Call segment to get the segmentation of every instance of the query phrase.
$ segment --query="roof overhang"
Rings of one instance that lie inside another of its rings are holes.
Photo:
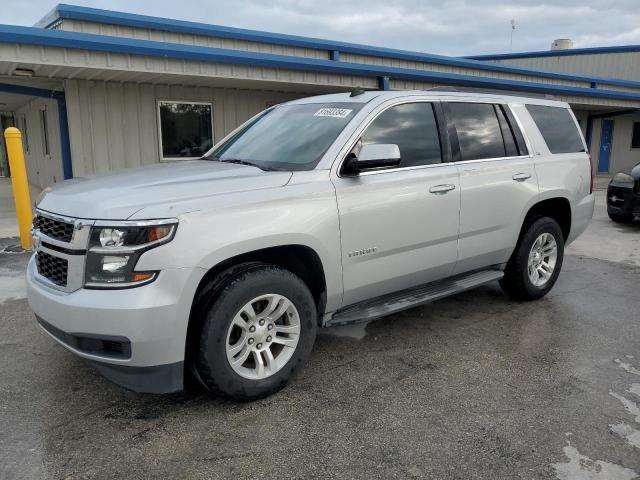
[[[485,75],[482,70],[469,69],[469,74],[451,73],[441,71],[411,69],[244,51],[107,36],[38,28],[0,25],[0,74],[10,74],[17,65],[34,69],[38,76],[46,75],[52,78],[79,78],[143,82],[155,75],[165,78],[164,83],[170,83],[169,78],[198,78],[205,82],[230,80],[263,81],[277,84],[322,86],[322,75],[346,77],[366,88],[375,88],[379,77],[419,82],[538,93],[594,99],[603,99],[640,103],[640,82],[628,82],[636,88],[623,90],[601,88],[592,81],[589,88],[551,83],[542,76],[540,83]],[[342,84],[345,90],[351,86],[347,83],[326,82],[326,88]],[[308,80],[306,73],[323,74]],[[255,74],[258,68],[270,74]],[[589,78],[578,77],[589,86]],[[281,72],[293,72],[297,75],[281,75]],[[232,68],[212,68],[216,66],[232,66]]]

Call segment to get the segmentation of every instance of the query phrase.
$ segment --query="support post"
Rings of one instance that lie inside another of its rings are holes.
[[[9,127],[4,132],[11,174],[12,187],[14,196],[15,206],[20,235],[21,247],[26,250],[31,249],[31,235],[30,231],[33,217],[23,147],[21,132],[17,128]]]

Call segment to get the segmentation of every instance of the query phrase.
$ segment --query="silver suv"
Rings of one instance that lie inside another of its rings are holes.
[[[28,300],[42,328],[65,347],[92,362],[108,378],[125,387],[141,392],[169,392],[182,389],[186,373],[195,377],[206,389],[240,399],[256,399],[281,389],[309,356],[318,328],[374,319],[496,280],[510,297],[521,300],[539,299],[552,288],[561,270],[564,247],[584,231],[593,213],[592,168],[579,127],[567,104],[550,100],[448,91],[358,92],[301,99],[267,109],[232,132],[200,160],[168,163],[86,179],[71,180],[50,190],[40,199],[32,233],[37,249],[27,268]]]

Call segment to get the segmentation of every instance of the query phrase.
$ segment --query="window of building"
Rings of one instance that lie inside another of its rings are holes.
[[[29,137],[26,114],[21,117],[21,124],[22,136],[24,144],[25,153],[29,154],[30,150],[29,139]]]
[[[158,101],[161,158],[165,159],[184,158],[198,158],[205,154],[213,145],[213,108],[211,103],[193,102],[182,102]]]
[[[432,103],[409,103],[393,106],[383,112],[373,121],[362,135],[361,140],[363,144],[397,144],[400,150],[401,158],[400,167],[405,167],[438,163],[442,161],[438,129]]]
[[[493,104],[461,102],[459,103],[453,102],[448,104],[449,117],[455,126],[462,160],[472,160],[505,157],[506,153],[502,130]]]
[[[525,105],[541,133],[551,153],[555,154],[579,152],[584,152],[585,150],[581,135],[575,122],[568,109],[564,108],[539,105]]]
[[[50,155],[50,142],[49,137],[48,124],[47,111],[45,106],[42,106],[40,110],[41,129],[42,141],[43,153],[46,157]]]
[[[632,141],[631,148],[640,148],[640,122],[634,122],[633,124]]]

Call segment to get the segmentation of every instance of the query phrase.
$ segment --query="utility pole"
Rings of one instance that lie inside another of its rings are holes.
[[[510,43],[510,52],[514,51],[513,50],[513,35],[516,28],[516,26],[515,19],[511,19],[510,24],[511,24]]]

